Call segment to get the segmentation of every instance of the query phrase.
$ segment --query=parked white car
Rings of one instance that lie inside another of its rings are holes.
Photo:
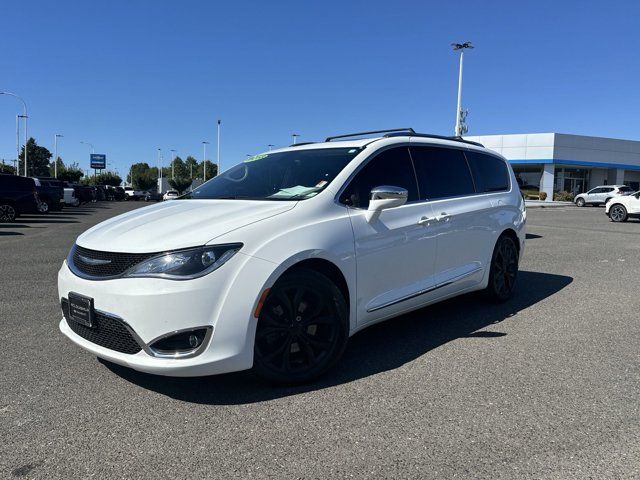
[[[476,143],[402,130],[364,139],[348,140],[352,135],[328,138],[325,142],[292,146],[251,157],[177,200],[134,210],[99,224],[79,236],[58,274],[58,286],[63,315],[59,328],[69,339],[100,358],[141,371],[172,376],[200,376],[253,368],[261,377],[278,382],[304,382],[319,376],[338,361],[350,335],[373,324],[466,292],[485,290],[490,298],[503,302],[513,296],[519,264],[525,245],[525,206],[513,172],[504,158]]]
[[[631,187],[624,185],[602,185],[594,188],[585,193],[579,194],[573,199],[577,206],[582,207],[589,205],[606,205],[607,202],[614,197],[628,195],[634,192]]]
[[[179,192],[175,190],[168,190],[163,196],[163,200],[174,200],[179,197]]]
[[[64,204],[76,207],[80,205],[80,200],[76,197],[74,188],[66,187],[64,187]]]
[[[636,192],[632,194],[614,198],[605,205],[605,212],[613,222],[625,222],[630,218],[640,218],[640,192]]]
[[[138,200],[143,194],[143,192],[139,190],[133,190],[135,189],[131,186],[126,186],[124,187],[125,195],[126,195],[125,199],[129,199]]]

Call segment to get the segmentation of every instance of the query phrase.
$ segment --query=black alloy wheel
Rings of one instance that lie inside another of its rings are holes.
[[[515,291],[518,269],[518,262],[519,260],[517,247],[513,239],[507,235],[503,235],[497,241],[492,258],[489,279],[489,283],[487,291],[492,299],[502,303],[512,297]]]
[[[623,205],[619,204],[614,204],[616,205],[611,206],[609,211],[609,215],[610,219],[614,222],[626,222],[628,219],[628,213],[626,209]]]
[[[12,205],[8,204],[0,204],[0,222],[11,222],[15,221],[17,215],[15,209]]]
[[[313,270],[302,269],[283,275],[270,291],[261,310],[257,325],[254,349],[254,370],[261,377],[271,382],[293,384],[308,382],[326,372],[341,356],[347,343],[349,331],[347,305],[342,293],[327,277]]]

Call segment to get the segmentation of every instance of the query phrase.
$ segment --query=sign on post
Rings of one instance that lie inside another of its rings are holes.
[[[90,167],[94,169],[105,169],[106,167],[106,155],[104,154],[91,154],[90,157]]]

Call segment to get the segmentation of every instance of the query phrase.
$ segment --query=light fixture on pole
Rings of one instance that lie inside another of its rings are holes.
[[[55,134],[54,139],[54,178],[57,178],[57,161],[58,157],[57,148],[57,144],[58,138],[62,138],[64,136],[60,134]]]
[[[272,151],[272,148],[276,145],[270,144],[268,146],[269,151]]]
[[[23,115],[16,118],[17,141],[19,144],[19,118],[24,118],[25,126],[25,134],[24,149],[25,153],[24,164],[24,176],[27,177],[27,164],[28,160],[27,145],[28,134],[27,129],[28,127],[27,122],[28,116],[26,103],[23,98],[13,93],[9,92],[0,92],[0,95],[4,95],[11,96],[17,99],[22,102],[23,106]],[[17,160],[19,156],[19,146],[17,154]]]
[[[162,157],[161,148],[157,148],[158,154],[158,184],[157,188],[159,193],[161,194],[163,189],[162,188]]]
[[[292,134],[293,142],[294,146],[297,142],[297,137],[298,137],[301,135],[293,133],[295,134]]]
[[[220,175],[220,145],[221,125],[221,121],[219,118],[217,121],[217,170],[216,175]]]
[[[207,163],[206,154],[206,145],[210,144],[210,142],[204,141],[202,141],[203,147],[203,182],[206,182],[206,161]]]
[[[175,180],[174,171],[174,167],[176,155],[176,150],[172,149],[169,151],[172,152],[171,167],[171,172],[172,180]]]
[[[467,132],[468,128],[464,122],[467,114],[462,112],[461,100],[462,96],[462,81],[463,67],[464,49],[473,49],[472,43],[468,41],[463,43],[452,43],[451,45],[454,51],[460,51],[458,88],[457,101],[456,121],[454,135],[458,137]]]

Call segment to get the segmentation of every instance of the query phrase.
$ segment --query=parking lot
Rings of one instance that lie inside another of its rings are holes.
[[[93,203],[44,216],[23,216],[13,224],[0,224],[0,329],[4,349],[0,372],[0,477],[48,478],[488,478],[640,478],[640,297],[636,286],[640,278],[640,221],[611,224],[601,208],[541,208],[528,210],[528,239],[516,297],[505,305],[488,305],[480,295],[472,294],[377,325],[354,336],[340,365],[318,383],[296,388],[273,387],[258,382],[249,372],[194,379],[155,377],[102,362],[69,342],[58,330],[57,271],[77,235],[94,224],[128,210],[145,206],[143,202]]]

